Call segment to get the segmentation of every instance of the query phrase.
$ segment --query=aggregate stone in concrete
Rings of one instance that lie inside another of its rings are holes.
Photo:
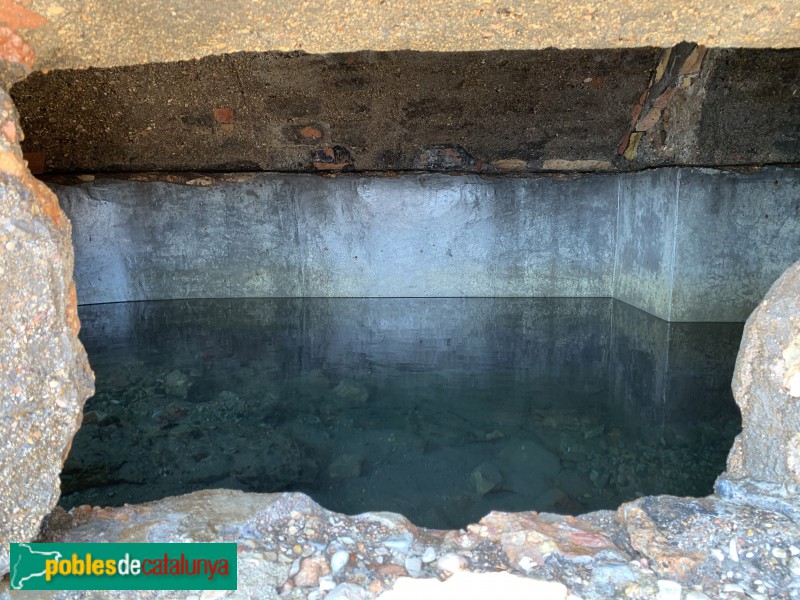
[[[29,33],[43,68],[76,68],[184,60],[216,53],[241,51],[298,50],[314,53],[409,49],[420,51],[453,51],[549,48],[621,48],[639,46],[671,46],[685,40],[718,47],[800,47],[797,5],[791,0],[772,1],[746,0],[734,4],[720,0],[708,0],[701,5],[686,1],[671,2],[622,0],[613,3],[548,0],[512,4],[499,0],[476,2],[433,0],[423,5],[412,0],[377,2],[366,0],[321,0],[313,5],[273,0],[194,0],[167,5],[157,0],[120,0],[115,2],[67,0],[32,0],[28,6],[48,19],[48,24]]]
[[[665,496],[647,497],[625,504],[615,512],[602,511],[574,517],[545,513],[492,513],[461,530],[442,531],[419,528],[399,514],[383,512],[348,516],[327,511],[302,494],[249,494],[227,490],[209,490],[140,505],[108,509],[86,506],[50,515],[42,539],[58,542],[91,542],[101,538],[110,542],[236,542],[239,568],[238,590],[227,592],[172,591],[119,591],[104,593],[103,598],[234,598],[370,600],[374,598],[436,598],[465,593],[465,588],[482,591],[480,597],[568,599],[663,598],[659,591],[666,588],[686,598],[724,597],[730,591],[740,591],[741,597],[790,599],[796,595],[800,528],[784,515],[729,503],[714,496],[698,499]],[[32,598],[67,600],[87,597],[82,591],[40,592]],[[0,598],[9,597],[6,584],[0,584]]]
[[[9,571],[9,542],[28,541],[37,534],[41,520],[55,505],[60,494],[59,475],[73,436],[80,424],[84,399],[93,392],[93,381],[84,350],[78,339],[77,301],[72,276],[73,259],[70,224],[59,207],[56,196],[43,184],[32,177],[25,166],[18,143],[20,135],[14,108],[6,92],[0,86],[0,307],[0,492],[0,577]]]
[[[726,476],[731,479],[741,479],[773,485],[776,493],[790,497],[795,496],[800,483],[800,413],[797,409],[800,401],[800,263],[796,263],[779,278],[747,321],[733,381],[734,396],[742,412],[743,430],[736,440],[729,456]]]

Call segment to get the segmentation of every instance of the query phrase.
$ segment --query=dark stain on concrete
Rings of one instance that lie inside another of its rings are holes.
[[[646,48],[629,50],[509,51],[456,53],[366,52],[332,55],[248,53],[211,57],[196,61],[115,68],[35,73],[12,90],[23,119],[26,150],[47,152],[47,172],[166,170],[213,171],[247,163],[267,171],[313,171],[317,150],[338,146],[348,150],[359,170],[451,169],[453,161],[418,166],[419,157],[431,148],[462,148],[470,171],[478,164],[490,173],[492,160],[513,159],[529,162],[533,171],[545,158],[610,160],[629,122],[629,116],[656,63],[659,49]],[[230,107],[236,120],[226,131],[213,121],[212,112],[215,107]],[[591,85],[596,78],[602,78],[604,86]]]
[[[714,65],[706,86],[706,96],[711,100],[704,103],[699,125],[699,138],[703,141],[697,155],[700,162],[712,164],[739,164],[746,162],[754,164],[800,161],[800,49],[760,51],[751,51],[740,49],[716,50]]]
[[[559,160],[567,171],[571,161],[600,161],[622,171],[668,165],[732,166],[798,162],[800,158],[800,50],[708,50],[707,67],[689,87],[678,90],[658,127],[646,132],[633,161],[619,155],[619,143],[631,131],[631,118],[663,52],[655,47],[623,50],[561,50],[424,53],[405,51],[312,55],[301,53],[241,53],[184,62],[34,74],[14,87],[13,95],[22,116],[25,151],[46,153],[45,173],[252,170],[312,172],[322,170],[390,171],[417,170],[502,173],[498,165],[516,164],[524,172],[540,172],[545,160]],[[215,121],[213,111],[223,106],[236,116],[229,124]],[[678,65],[693,46],[685,43],[672,51]]]

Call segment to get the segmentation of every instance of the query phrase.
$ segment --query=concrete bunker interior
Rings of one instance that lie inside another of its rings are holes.
[[[497,299],[484,333],[508,302],[540,302],[512,325],[530,332],[548,312],[548,299],[569,297],[585,320],[604,323],[606,387],[631,398],[686,386],[680,411],[690,412],[697,395],[726,389],[733,371],[694,387],[649,364],[715,361],[711,347],[736,348],[741,325],[777,278],[799,257],[800,228],[798,50],[708,48],[683,42],[668,48],[454,52],[362,51],[326,54],[243,52],[185,61],[33,73],[10,90],[26,137],[21,145],[30,166],[53,190],[72,225],[77,297],[85,327],[92,322],[100,339],[153,301],[272,299],[308,298],[327,307],[344,298],[371,298],[364,330],[388,318],[389,328],[402,333],[408,308],[452,299],[434,318],[441,322],[457,311],[478,319],[459,299]],[[580,597],[603,597],[639,586],[639,597],[662,594],[668,581],[710,590],[687,577],[686,555],[664,551],[641,568],[654,574],[648,579],[632,566],[619,578],[547,562],[585,555],[551,533],[558,550],[544,554],[528,536],[498,542],[515,572],[559,581]],[[337,586],[359,584],[365,598],[385,590],[397,576],[431,574],[448,553],[437,550],[426,563],[425,531],[393,523],[409,546],[396,571],[357,577],[361,558],[332,571],[327,562],[339,546],[327,544],[320,557],[302,552],[286,563],[287,575],[269,573],[270,589],[285,597],[322,597]],[[569,526],[604,530],[631,557],[643,552],[597,513]],[[49,519],[55,537],[79,530],[86,508],[67,516],[57,512]],[[289,493],[291,527],[322,510]],[[688,323],[729,323],[723,338],[680,332]],[[745,589],[765,597],[790,597],[793,588],[761,582]],[[331,393],[345,382],[345,396],[359,396],[363,390],[337,378],[323,384]],[[493,472],[478,469],[473,486],[492,485]],[[191,389],[180,370],[167,387]],[[116,305],[111,322],[99,312],[102,304],[136,303]],[[662,319],[648,338],[633,330],[653,328],[647,314]],[[469,563],[478,566],[481,549],[470,547]],[[470,327],[465,321],[450,324],[454,336]],[[557,344],[557,333],[536,338],[541,344]],[[580,504],[570,507],[556,512],[584,514]],[[476,433],[492,437],[498,431],[493,425]],[[780,565],[791,574],[793,553]],[[93,409],[88,423],[108,416]],[[636,347],[640,339],[651,339],[653,347]],[[706,563],[692,555],[691,568]],[[359,317],[340,322],[349,328]]]

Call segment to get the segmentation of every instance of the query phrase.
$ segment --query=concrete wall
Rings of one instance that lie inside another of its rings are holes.
[[[256,175],[204,186],[151,181],[100,179],[82,184],[53,186],[73,224],[78,292],[80,303],[207,297],[554,297],[615,297],[669,321],[743,321],[781,271],[800,257],[800,170],[771,168],[750,175],[691,169],[663,169],[627,175],[596,175],[571,179],[481,178],[476,176],[412,175],[393,177],[342,176],[331,179],[305,175]]]
[[[665,169],[644,172],[619,179],[618,243],[616,249],[616,267],[613,296],[653,314],[668,318],[670,314],[670,298],[672,279],[673,246],[675,231],[675,213],[678,173],[677,169]]]
[[[620,180],[620,204],[614,297],[671,321],[744,321],[782,271],[800,258],[800,169],[767,168],[755,173],[724,172],[708,169],[661,169],[626,175]]]
[[[420,175],[395,178],[363,177],[324,178],[299,175],[258,175],[245,182],[205,187],[107,180],[56,189],[73,222],[80,298],[83,303],[194,297],[531,296],[609,296],[612,286],[618,185],[611,176],[555,182],[549,179],[484,180],[473,176]]]

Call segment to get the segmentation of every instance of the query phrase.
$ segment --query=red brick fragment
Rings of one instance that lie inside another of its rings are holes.
[[[643,91],[640,97],[638,102],[634,109],[632,116],[631,123],[631,128],[635,127],[636,124],[642,111],[647,98],[649,94],[649,87]]]
[[[306,126],[299,131],[301,136],[306,139],[322,139],[323,135],[322,131],[318,128],[310,126]]]
[[[675,93],[677,88],[668,88],[654,101],[653,106],[661,110],[665,108]]]
[[[625,152],[629,144],[631,133],[629,130],[625,134],[618,148],[618,152],[621,156]]]
[[[234,117],[234,112],[232,108],[228,107],[219,107],[213,109],[213,117],[216,122],[222,124],[229,124],[233,123]]]

